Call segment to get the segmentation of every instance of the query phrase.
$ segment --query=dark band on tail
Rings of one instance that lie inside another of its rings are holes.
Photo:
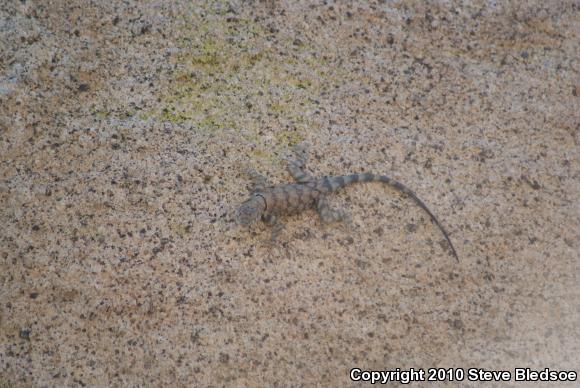
[[[435,224],[436,224],[443,234],[449,245],[455,258],[459,262],[458,255],[452,243],[446,230],[439,221],[422,200],[418,198],[416,194],[406,186],[399,182],[386,176],[369,173],[365,173],[363,174],[355,174],[334,178],[335,180],[334,185],[329,182],[329,186],[332,187],[333,191],[352,183],[363,182],[369,182],[378,181],[391,186],[410,197],[427,213]]]

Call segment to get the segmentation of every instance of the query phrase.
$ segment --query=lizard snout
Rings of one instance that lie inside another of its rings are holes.
[[[261,215],[261,207],[257,206],[256,201],[251,199],[241,204],[237,210],[235,220],[238,225],[246,226],[252,224],[256,222],[260,219]]]

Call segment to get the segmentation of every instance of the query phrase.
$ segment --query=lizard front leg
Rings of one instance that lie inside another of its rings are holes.
[[[277,239],[280,234],[283,230],[285,226],[284,224],[279,221],[278,217],[277,217],[273,215],[268,215],[263,217],[263,221],[268,225],[272,227],[272,231],[271,236],[270,243],[274,243]]]

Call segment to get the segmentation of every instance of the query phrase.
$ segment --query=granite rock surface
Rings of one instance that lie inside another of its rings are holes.
[[[577,1],[442,1],[316,2],[63,1],[0,1],[0,386],[348,386],[350,368],[376,369],[452,367],[512,370],[516,367],[575,369],[580,351],[580,245],[579,14]],[[461,259],[456,264],[438,230],[412,201],[379,184],[351,187],[331,198],[334,206],[349,210],[355,227],[323,226],[313,211],[289,217],[277,244],[270,245],[268,227],[237,228],[232,221],[233,209],[247,194],[246,167],[260,170],[275,184],[289,181],[283,162],[293,144],[310,144],[309,169],[317,176],[369,171],[390,175],[408,185],[431,207],[449,231]]]

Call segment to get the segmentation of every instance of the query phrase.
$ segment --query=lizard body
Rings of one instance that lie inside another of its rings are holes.
[[[241,204],[236,213],[236,222],[241,225],[248,225],[261,220],[274,225],[272,240],[280,232],[283,226],[278,221],[279,216],[300,212],[315,207],[324,223],[347,219],[348,217],[344,212],[330,209],[327,199],[328,195],[348,185],[361,182],[380,182],[394,188],[412,198],[429,216],[442,232],[450,247],[455,258],[459,260],[455,249],[445,229],[423,201],[419,199],[414,192],[401,183],[387,176],[370,173],[354,174],[341,176],[327,177],[316,179],[312,177],[303,170],[305,161],[302,159],[290,162],[288,169],[297,183],[266,187],[265,180],[262,176],[254,172],[250,172],[254,181],[254,186],[250,198]]]

